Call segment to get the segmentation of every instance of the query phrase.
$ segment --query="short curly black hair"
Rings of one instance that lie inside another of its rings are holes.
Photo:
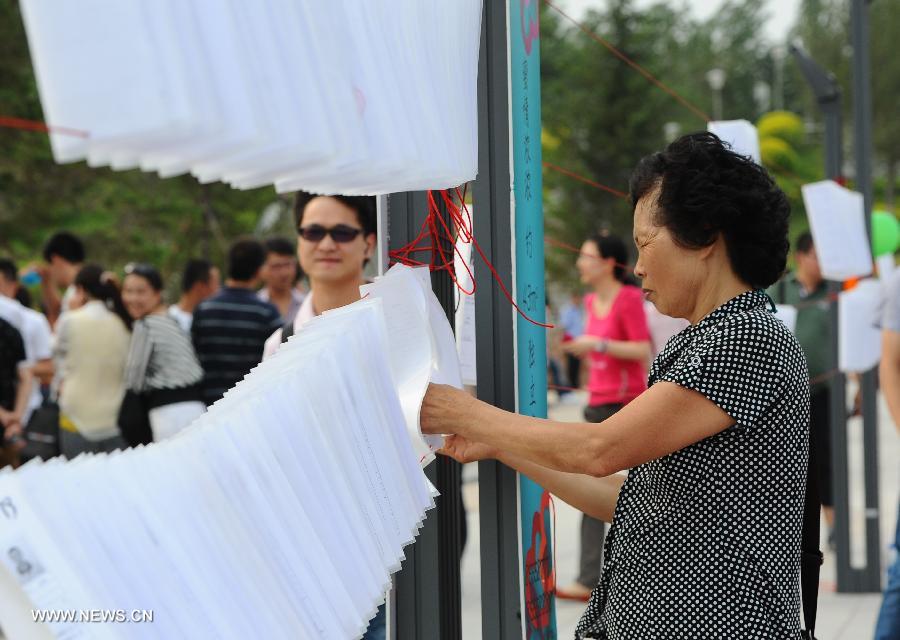
[[[654,223],[666,227],[680,246],[696,250],[713,244],[719,236],[723,237],[732,267],[738,277],[753,288],[766,288],[777,281],[784,272],[789,249],[788,230],[790,206],[786,196],[765,169],[748,158],[734,152],[715,135],[707,131],[685,135],[673,142],[663,151],[645,157],[638,163],[630,178],[630,196],[633,206],[659,186],[659,191]]]

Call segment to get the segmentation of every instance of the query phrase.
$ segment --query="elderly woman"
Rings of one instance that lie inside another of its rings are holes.
[[[798,572],[808,444],[808,380],[802,350],[785,326],[772,315],[763,289],[776,281],[786,265],[789,204],[764,169],[727,149],[714,134],[700,133],[684,137],[640,162],[631,179],[634,237],[639,255],[634,273],[641,278],[644,296],[666,315],[688,319],[691,325],[672,338],[651,366],[648,389],[601,424],[567,424],[510,414],[443,386],[431,386],[422,409],[423,432],[450,434],[443,452],[461,461],[495,458],[525,474],[583,512],[612,523],[605,546],[605,568],[576,631],[576,638],[800,638]]]

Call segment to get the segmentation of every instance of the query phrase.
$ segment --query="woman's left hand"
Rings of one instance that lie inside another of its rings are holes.
[[[466,392],[447,385],[430,384],[423,401],[420,414],[420,426],[423,434],[457,434],[469,422],[473,420],[478,401]]]
[[[563,350],[568,353],[577,357],[583,357],[595,350],[601,339],[594,336],[582,335],[568,342],[563,345]]]

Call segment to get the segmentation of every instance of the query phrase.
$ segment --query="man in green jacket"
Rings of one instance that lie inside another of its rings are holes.
[[[796,267],[794,271],[787,274],[769,290],[769,294],[780,304],[792,305],[797,308],[797,319],[794,333],[806,356],[810,381],[810,445],[816,448],[818,462],[816,472],[819,485],[823,512],[830,532],[834,522],[832,482],[830,422],[830,391],[828,374],[834,367],[830,351],[828,283],[823,279],[811,234],[805,231],[796,241],[794,254]]]

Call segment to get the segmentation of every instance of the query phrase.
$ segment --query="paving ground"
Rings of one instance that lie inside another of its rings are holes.
[[[833,556],[828,552],[822,569],[817,630],[818,640],[865,640],[872,637],[881,599],[879,594],[835,594],[835,566]],[[462,573],[463,635],[465,640],[481,639],[480,579],[477,472],[474,465],[468,465],[464,472],[464,497],[469,521],[469,542],[464,556]],[[893,538],[900,487],[900,441],[885,407],[881,401],[879,428],[879,464],[883,561],[888,561],[888,544]],[[559,584],[566,585],[576,576],[580,514],[557,499],[556,539],[557,543],[556,556]],[[571,638],[584,605],[561,601],[557,604],[558,638]],[[584,398],[578,404],[551,404],[551,418],[569,421],[580,421]],[[854,495],[851,487],[851,510],[857,515],[851,526],[859,531],[864,516],[860,497]],[[858,457],[851,443],[851,473],[858,472]],[[847,428],[852,442],[854,433],[859,431],[858,420],[851,420]]]

